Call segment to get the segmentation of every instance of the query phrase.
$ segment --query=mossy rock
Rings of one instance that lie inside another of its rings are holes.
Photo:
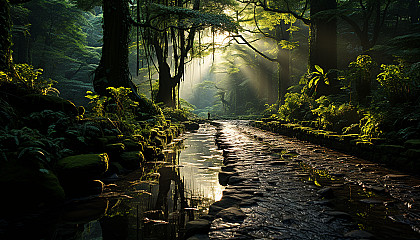
[[[420,149],[420,139],[409,139],[411,140],[406,140],[408,141],[404,142],[404,146],[408,148],[415,149]]]
[[[10,161],[3,163],[0,167],[0,186],[2,186],[2,198],[0,198],[0,210],[4,215],[15,214],[21,211],[25,211],[48,205],[58,204],[64,201],[65,197],[64,191],[56,175],[51,170],[43,169],[36,169],[30,168],[15,161]],[[19,206],[16,208],[10,206],[12,206]]]
[[[64,158],[58,161],[57,166],[58,171],[60,180],[69,181],[76,179],[96,179],[101,177],[103,173],[107,172],[109,160],[107,153],[103,153],[101,154],[85,154],[72,156]]]
[[[396,155],[404,151],[406,149],[403,146],[399,145],[394,145],[384,144],[380,144],[382,145],[377,145],[375,148],[381,153],[394,154]]]
[[[104,183],[102,181],[98,180],[84,180],[80,181],[74,180],[76,181],[70,181],[63,183],[63,187],[65,191],[67,197],[83,197],[93,195],[97,195],[102,193],[104,187]]]
[[[151,161],[157,157],[158,151],[156,147],[154,146],[149,146],[151,145],[144,147],[144,156],[146,160],[147,161]]]
[[[165,142],[165,140],[157,136],[151,141],[153,142],[155,146],[162,148],[166,145]]]
[[[131,170],[137,169],[140,168],[142,162],[144,162],[145,158],[142,152],[138,151],[131,151],[129,152],[125,152],[121,154],[119,163],[125,168]]]
[[[67,114],[71,115],[76,116],[80,115],[79,108],[74,105],[71,101],[55,96],[50,95],[30,94],[23,96],[25,106],[23,110],[25,112],[34,112],[41,111],[46,109],[56,111],[61,111]]]
[[[104,138],[106,138],[108,143],[110,144],[119,142],[120,141],[125,137],[122,135],[110,135],[108,136],[104,136]]]
[[[133,140],[134,139],[124,139],[122,143],[125,145],[125,149],[128,151],[143,151],[143,144],[141,142]]]
[[[117,154],[122,153],[125,149],[126,148],[124,144],[122,143],[115,143],[111,144],[107,144],[105,147],[105,152],[107,152],[109,154],[114,155],[112,154]]]

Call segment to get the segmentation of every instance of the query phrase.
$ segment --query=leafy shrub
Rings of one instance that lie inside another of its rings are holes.
[[[12,67],[14,68],[14,73],[7,73],[0,71],[0,81],[7,82],[11,82],[20,85],[22,85],[27,88],[32,89],[44,95],[50,94],[54,95],[58,95],[59,91],[52,86],[57,82],[50,79],[45,79],[41,77],[43,69],[36,69],[32,66],[27,64],[16,64]]]
[[[385,116],[382,112],[378,112],[368,111],[360,121],[359,126],[360,124],[360,130],[361,130],[360,134],[363,138],[368,139],[380,137],[383,133],[381,127],[385,118]]]
[[[311,106],[311,100],[306,94],[298,93],[286,93],[285,96],[285,103],[281,106],[280,107],[278,113],[280,118],[287,121],[291,121],[293,122],[297,120],[312,119],[312,115],[307,115],[312,113],[310,112]]]
[[[390,102],[394,103],[398,103],[402,102],[407,101],[410,94],[410,88],[412,84],[408,76],[406,66],[403,61],[399,61],[399,65],[388,65],[382,64],[381,67],[382,71],[377,77],[377,81],[379,82],[383,89]]]
[[[339,105],[339,103],[335,103],[330,101],[327,97],[323,96],[316,100],[316,103],[319,104],[318,108],[311,110],[317,116],[318,122],[318,126],[323,129],[330,130],[338,132],[343,132],[346,130],[343,128],[347,128],[354,124],[359,123],[360,118],[358,112],[356,108],[350,104],[346,103]]]
[[[350,91],[350,100],[352,100],[351,97],[353,89],[355,89],[356,94],[358,102],[363,104],[368,102],[366,98],[371,94],[371,86],[372,70],[378,65],[372,59],[369,55],[361,55],[357,57],[356,61],[350,63],[348,69],[345,73],[340,79],[345,86],[342,89]]]

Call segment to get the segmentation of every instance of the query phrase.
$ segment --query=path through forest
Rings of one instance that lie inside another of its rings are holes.
[[[220,148],[224,149],[225,163],[221,177],[230,176],[220,204],[216,203],[210,207],[210,212],[239,204],[239,213],[226,211],[218,214],[212,224],[209,235],[211,239],[364,239],[419,239],[418,229],[420,213],[418,203],[420,196],[420,179],[390,170],[376,164],[322,147],[260,130],[249,126],[243,121],[221,121],[216,140]]]

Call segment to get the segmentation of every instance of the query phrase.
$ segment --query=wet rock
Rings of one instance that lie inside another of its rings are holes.
[[[285,165],[288,163],[285,161],[274,161],[269,163],[271,164],[269,165],[276,166]]]
[[[203,233],[208,233],[210,229],[211,222],[209,220],[203,219],[198,219],[196,220],[187,222],[186,225],[185,229],[186,231],[186,237],[188,237],[192,236],[196,234]]]
[[[368,232],[361,230],[354,230],[349,232],[345,234],[344,233],[344,237],[352,238],[357,239],[371,239],[375,236],[374,235]]]
[[[331,200],[330,200],[325,199],[325,200],[313,201],[310,203],[316,204],[314,205],[328,206],[332,206],[332,204]]]
[[[241,201],[239,204],[239,206],[249,206],[254,205],[256,204],[256,200],[252,199],[248,199]]]
[[[236,207],[231,207],[222,210],[216,214],[216,217],[219,217],[226,221],[231,222],[239,222],[243,221],[246,217],[246,216],[242,210],[240,208]]]
[[[213,204],[211,205],[210,205],[208,214],[211,215],[215,216],[213,215],[215,215],[222,210],[226,208]]]
[[[236,176],[239,174],[235,172],[228,172],[222,171],[220,172],[219,173],[219,181],[220,185],[225,186],[228,184],[229,180],[232,176]]]
[[[247,179],[242,177],[236,176],[231,176],[228,181],[229,186],[230,185],[234,185],[242,182],[246,180]]]
[[[351,219],[351,217],[348,213],[337,211],[330,211],[325,213],[328,214],[328,215],[336,218],[347,219]]]
[[[64,158],[58,161],[57,165],[58,173],[60,180],[64,179],[65,181],[73,179],[96,179],[101,177],[103,173],[107,172],[109,159],[106,153],[100,154],[85,154],[72,156]]]
[[[389,174],[384,177],[387,179],[391,179],[396,180],[403,179],[409,177],[409,175],[395,174]]]
[[[227,172],[235,172],[235,167],[233,166],[222,166],[221,169],[222,171]]]
[[[360,202],[368,204],[383,204],[384,202],[380,200],[368,198],[369,199],[363,199],[359,200]]]
[[[332,188],[328,187],[321,189],[316,192],[322,197],[328,198],[332,198],[334,197],[334,193]]]

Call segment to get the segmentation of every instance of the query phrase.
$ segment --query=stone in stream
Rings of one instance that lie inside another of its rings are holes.
[[[187,238],[196,234],[200,234],[208,233],[210,229],[211,222],[209,220],[203,219],[199,219],[195,220],[187,222],[185,228],[186,232],[186,236]]]
[[[350,220],[351,218],[351,217],[348,213],[337,211],[330,211],[325,213],[328,214],[330,216],[337,218],[346,219]]]
[[[371,239],[375,236],[374,235],[368,232],[361,230],[354,230],[349,232],[345,234],[344,233],[344,237],[359,239]]]
[[[229,186],[230,185],[234,185],[242,182],[246,180],[247,179],[242,177],[236,176],[231,176],[228,181]]]
[[[239,174],[235,172],[230,172],[220,171],[218,176],[220,185],[225,186],[228,184],[229,180],[232,176],[236,176]]]
[[[274,161],[269,163],[271,164],[269,165],[276,166],[285,165],[288,163],[285,161]]]
[[[246,216],[242,210],[240,208],[236,207],[229,207],[229,208],[221,210],[220,212],[216,214],[216,217],[220,217],[221,218],[225,221],[230,222],[239,222],[243,221],[246,217]]]
[[[384,202],[380,200],[375,199],[371,199],[367,198],[369,199],[363,199],[359,200],[360,202],[368,204],[383,204]]]
[[[389,174],[384,177],[387,179],[397,180],[409,177],[409,175],[395,174]]]
[[[328,187],[324,187],[326,188],[323,188],[317,191],[318,194],[322,197],[328,198],[332,198],[334,197],[334,193],[332,188]]]

